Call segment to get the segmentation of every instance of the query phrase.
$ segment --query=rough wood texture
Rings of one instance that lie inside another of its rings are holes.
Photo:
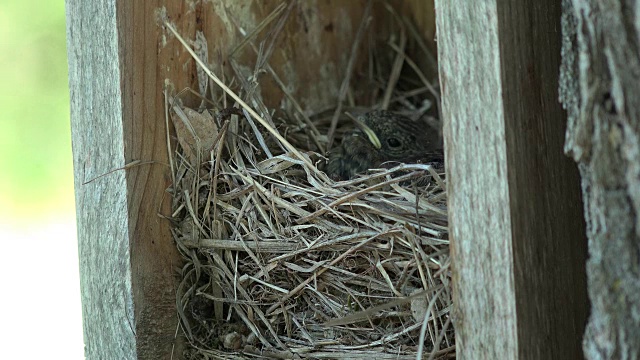
[[[566,149],[578,164],[581,172],[590,257],[587,264],[589,292],[592,308],[583,345],[586,359],[640,359],[640,227],[640,97],[640,17],[638,1],[620,0],[591,1],[587,0],[565,0],[564,4],[563,25],[564,37],[561,94],[569,115]]]
[[[458,309],[455,315],[457,355],[466,359],[481,358],[515,358],[517,351],[515,295],[511,238],[505,133],[505,117],[503,101],[499,95],[501,91],[496,9],[475,1],[473,6],[455,6],[447,1],[442,1],[437,4],[437,19],[444,127],[451,250],[454,263],[454,298]],[[485,16],[472,16],[480,12]]]
[[[318,2],[299,1],[294,6],[281,34],[277,38],[274,51],[269,59],[269,64],[305,110],[318,109],[334,104],[338,95],[341,80],[344,76],[350,48],[361,19],[366,0],[361,0],[345,3],[337,0]],[[286,2],[274,0],[266,1],[246,1],[215,0],[206,2],[196,7],[197,21],[195,29],[177,29],[184,35],[194,40],[196,31],[201,31],[208,42],[210,68],[217,74],[225,73],[228,78],[235,75],[227,59],[230,53],[245,37],[237,29],[238,25],[246,32],[250,32],[279,5]],[[285,96],[269,74],[259,74],[260,86],[257,90],[267,106],[271,108],[279,108]],[[236,53],[235,57],[246,72],[247,77],[253,75],[256,58],[256,54],[249,44]],[[267,38],[268,31],[275,26],[276,20],[253,40],[256,47]],[[187,58],[174,62],[173,66],[194,66],[192,60]],[[168,16],[171,22],[178,21],[188,13],[177,16]],[[356,63],[357,73],[366,58],[362,56]],[[168,44],[177,41],[167,33]],[[215,94],[223,94],[220,89],[214,88]],[[378,5],[377,11],[382,11]]]
[[[131,289],[131,275],[126,180],[123,172],[115,172],[106,178],[83,185],[88,180],[124,165],[124,147],[122,133],[122,93],[120,85],[120,68],[115,20],[115,1],[107,1],[96,4],[88,2],[67,1],[68,52],[71,104],[71,115],[75,177],[81,288],[84,323],[85,354],[88,359],[108,358],[133,359],[136,351],[133,295]]]
[[[462,359],[572,359],[582,357],[580,342],[588,310],[584,264],[586,247],[577,169],[563,154],[564,114],[557,100],[558,69],[560,60],[560,5],[554,1],[526,2],[489,1],[460,3],[440,0],[436,2],[440,72],[442,91],[452,249],[458,354]]]
[[[179,265],[166,222],[158,217],[158,212],[168,214],[168,204],[164,191],[168,185],[166,151],[160,92],[163,79],[158,76],[156,56],[144,58],[145,51],[156,54],[155,19],[142,16],[144,8],[131,9],[131,2],[113,1],[94,2],[77,0],[68,0],[67,5],[69,66],[71,98],[71,110],[82,299],[84,324],[85,354],[88,359],[135,359],[139,353],[148,354],[144,358],[167,358],[171,352],[177,323],[175,309],[175,273],[173,267]],[[125,165],[134,160],[151,160],[157,163],[114,172],[84,185],[89,180]],[[133,15],[135,9],[140,17],[133,27]],[[145,38],[144,30],[150,30]]]
[[[167,157],[163,91],[165,79],[169,79],[177,91],[187,87],[198,89],[195,63],[178,42],[162,28],[160,18],[166,17],[186,39],[194,39],[199,31],[208,39],[208,54],[213,71],[231,73],[229,63],[223,60],[242,37],[237,30],[236,24],[250,32],[281,1],[160,1],[108,0],[97,3],[85,0],[67,0],[68,46],[71,99],[71,112],[85,345],[87,359],[170,359],[175,341],[177,318],[175,303],[177,275],[175,271],[181,265],[170,235],[168,222],[157,215],[169,215],[169,195],[165,191],[171,183]],[[348,58],[348,51],[362,16],[365,0],[349,2],[332,0],[319,2],[298,1],[269,62],[305,109],[320,109],[335,103]],[[275,85],[265,81],[262,87],[263,99],[268,106],[277,107],[284,97]],[[155,162],[113,172],[86,184],[90,180],[136,160]],[[256,54],[247,46],[240,55],[240,63],[247,64]]]

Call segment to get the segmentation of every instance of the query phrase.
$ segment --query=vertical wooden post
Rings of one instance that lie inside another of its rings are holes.
[[[566,117],[558,101],[557,89],[560,60],[560,3],[554,0],[509,2],[497,0],[477,2],[456,2],[437,0],[436,5],[440,74],[445,125],[445,141],[456,311],[458,355],[464,359],[572,359],[582,357],[581,342],[588,310],[585,273],[586,243],[579,179],[576,167],[562,154]]]
[[[165,191],[170,183],[162,91],[165,78],[174,78],[178,86],[187,86],[190,73],[178,65],[159,67],[159,63],[169,64],[169,57],[179,57],[177,44],[161,50],[162,38],[157,13],[160,3],[144,1],[108,0],[97,2],[78,0],[66,0],[72,131],[74,162],[85,347],[87,359],[168,359],[171,355],[178,323],[175,306],[176,269],[181,264],[172,240],[168,222],[157,215],[169,213],[169,196]],[[173,6],[166,5],[168,14],[185,14],[180,20],[181,29],[194,28],[195,12],[187,13],[184,2],[172,2]],[[111,172],[136,160],[149,161],[153,163]]]

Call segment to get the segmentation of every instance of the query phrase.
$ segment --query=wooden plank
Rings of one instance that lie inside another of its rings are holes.
[[[560,60],[560,4],[555,1],[525,2],[490,1],[457,3],[439,0],[436,4],[440,74],[445,125],[444,129],[454,278],[454,290],[458,354],[462,359],[491,358],[555,358],[570,359],[582,357],[581,340],[588,309],[584,263],[586,256],[585,230],[577,169],[563,156],[563,143],[566,118],[557,100],[558,71]]]
[[[566,129],[566,115],[558,100],[558,90],[561,40],[562,36],[560,26],[561,2],[552,1],[524,2],[517,4],[502,3],[499,7],[499,28],[510,29],[501,32],[502,77],[504,100],[511,118],[506,118],[510,192],[517,305],[519,353],[524,358],[556,358],[573,359],[582,357],[582,338],[589,310],[587,294],[585,262],[587,258],[587,245],[578,169],[564,153],[564,141]]]
[[[166,221],[159,219],[158,213],[168,214],[169,201],[164,192],[169,183],[166,145],[161,92],[164,77],[156,71],[157,61],[156,56],[144,56],[156,53],[158,40],[155,19],[144,14],[153,14],[154,8],[146,2],[119,1],[111,0],[97,3],[79,0],[67,0],[68,43],[71,99],[71,113],[75,179],[85,347],[87,359],[124,359],[147,358],[161,359],[170,356],[176,330],[175,289],[176,278],[174,268],[180,264]],[[114,172],[90,182],[85,182],[135,160],[153,161],[155,163]]]
[[[115,172],[104,179],[85,184],[88,180],[124,165],[124,148],[122,132],[122,99],[117,37],[115,22],[115,1],[105,1],[98,4],[71,0],[66,3],[67,19],[67,31],[71,108],[71,118],[74,162],[82,305],[84,326],[85,355],[88,359],[107,358],[134,359],[136,350],[133,298],[131,287],[131,271],[129,255],[129,236],[126,183],[124,172]]]
[[[517,350],[515,293],[512,268],[513,262],[511,239],[504,114],[504,103],[499,95],[501,90],[499,48],[495,2],[470,2],[466,5],[441,1],[436,3],[439,57],[444,129],[451,250],[453,264],[454,298],[456,309],[455,318],[457,353],[461,358],[516,358]]]

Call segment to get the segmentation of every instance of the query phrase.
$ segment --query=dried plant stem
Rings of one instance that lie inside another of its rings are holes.
[[[338,119],[342,111],[343,102],[345,99],[348,92],[350,82],[358,53],[358,50],[366,29],[370,21],[370,16],[372,4],[372,0],[368,0],[361,22],[352,46],[349,59],[347,64],[346,73],[339,91],[338,101],[337,106],[332,118],[330,128],[327,135],[328,139],[327,146],[327,150],[331,149],[334,139],[335,132],[337,125]]]
[[[176,31],[171,24],[165,22],[165,26],[174,34],[194,59],[205,71],[209,77],[241,106],[245,110],[259,122],[273,135],[290,151],[294,154],[310,168],[315,168],[315,166],[311,163],[276,130],[266,121],[259,115],[234,92],[223,83],[202,61],[195,53],[180,35]]]

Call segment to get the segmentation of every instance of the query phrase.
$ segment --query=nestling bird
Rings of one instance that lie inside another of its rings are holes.
[[[443,156],[442,145],[438,131],[428,126],[426,122],[416,120],[388,111],[378,110],[364,114],[353,120],[357,127],[354,131],[344,137],[340,146],[330,150],[326,171],[329,176],[337,180],[351,179],[355,174],[363,172],[371,168],[379,167],[386,162],[401,162],[405,163],[441,161]]]

